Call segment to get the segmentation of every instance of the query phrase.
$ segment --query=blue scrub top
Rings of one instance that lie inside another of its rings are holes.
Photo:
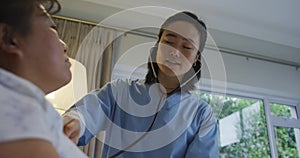
[[[151,158],[155,157],[174,158],[195,158],[199,157],[204,158],[219,157],[218,144],[218,135],[217,122],[211,107],[189,91],[180,91],[168,96],[161,91],[158,84],[145,84],[144,80],[117,80],[106,84],[103,88],[91,92],[75,104],[69,111],[76,110],[84,117],[85,131],[79,141],[79,145],[84,145],[88,143],[91,138],[95,136],[101,131],[106,131],[105,140],[101,140],[105,144],[102,152],[104,157],[108,157],[122,150],[126,149],[118,158]],[[131,144],[139,138],[140,139],[135,145]],[[127,149],[131,145],[133,146]]]

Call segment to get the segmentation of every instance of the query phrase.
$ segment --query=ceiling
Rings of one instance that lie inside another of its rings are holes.
[[[205,21],[209,29],[210,34],[218,46],[230,49],[243,51],[292,63],[300,64],[300,0],[290,0],[286,1],[280,0],[250,0],[246,1],[230,0],[223,1],[209,0],[134,0],[60,0],[63,8],[59,15],[100,23],[99,22],[125,28],[131,28],[133,24],[153,25],[161,21],[164,16],[170,15],[171,11],[177,10],[181,11],[186,10],[192,11]],[[120,13],[124,14],[130,10],[129,16],[120,16]],[[112,23],[108,19],[115,19]],[[133,11],[136,15],[131,15]]]

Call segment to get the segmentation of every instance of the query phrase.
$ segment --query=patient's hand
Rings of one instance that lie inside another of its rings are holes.
[[[66,115],[64,116],[63,117],[63,122],[64,128],[63,128],[65,135],[69,138],[76,144],[78,143],[80,132],[80,124],[79,120],[76,119],[72,117]]]

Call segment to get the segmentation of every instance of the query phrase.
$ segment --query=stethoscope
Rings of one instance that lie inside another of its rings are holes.
[[[151,123],[145,132],[138,138],[127,146],[110,156],[107,158],[114,158],[120,155],[125,152],[126,152],[126,150],[130,148],[136,144],[144,138],[151,130],[154,124],[157,117],[160,106],[162,101],[164,97],[161,97],[158,105],[157,106],[154,117],[153,118]],[[200,73],[201,69],[201,64],[200,60],[196,60],[199,62],[200,62],[200,67],[198,71],[194,74],[187,80],[182,84],[181,84],[176,88],[170,92],[166,93],[167,96],[171,95],[183,87],[195,77],[196,77],[197,74]],[[153,71],[153,74],[157,81],[157,83],[160,83],[158,77],[156,73],[153,65],[152,54],[150,54],[149,58],[151,67]],[[107,154],[109,154],[109,149],[108,149]],[[109,146],[107,147],[110,148]]]

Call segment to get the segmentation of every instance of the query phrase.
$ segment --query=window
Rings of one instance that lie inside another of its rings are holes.
[[[295,133],[297,133],[299,137],[299,129],[291,128],[280,127],[276,127],[275,130],[276,146],[278,153],[278,157],[282,157],[297,158],[299,154],[299,152],[297,149],[297,142]],[[298,141],[299,143],[299,140]]]
[[[276,101],[265,99],[265,104],[266,104],[265,108],[267,112],[266,113],[268,129],[272,157],[293,157],[295,158],[300,157],[300,132],[299,134],[300,124],[299,117],[300,107],[293,103],[287,104],[279,102],[281,101]]]
[[[271,111],[271,115],[274,116],[286,118],[297,118],[296,114],[296,110],[295,107],[286,105],[271,103],[270,106]]]
[[[210,104],[213,108],[218,118],[219,129],[220,151],[220,157],[228,158],[245,157],[259,157],[261,158],[266,157],[270,157],[270,151],[268,138],[265,117],[264,113],[263,102],[259,100],[251,99],[239,98],[227,96],[216,95],[208,93],[202,93],[198,95],[202,98],[202,99]]]

